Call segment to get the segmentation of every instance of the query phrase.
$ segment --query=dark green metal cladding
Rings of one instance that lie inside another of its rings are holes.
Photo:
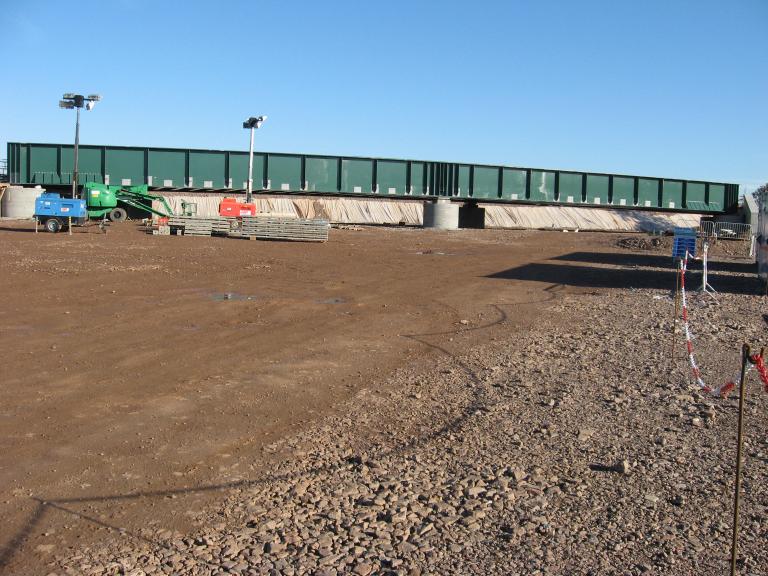
[[[453,169],[453,177],[450,183],[450,192],[446,190],[444,193],[442,190],[438,193],[446,195],[456,195],[462,197],[470,197],[472,190],[472,167],[469,165],[459,165]],[[448,165],[445,165],[446,170],[444,171],[448,172]]]
[[[550,171],[530,170],[530,181],[527,199],[534,202],[543,202],[550,203],[556,201],[555,184],[555,171]]]
[[[707,184],[699,182],[686,182],[686,196],[685,207],[694,210],[707,210]]]
[[[181,188],[187,186],[186,170],[187,154],[181,150],[150,150],[148,154],[148,176],[150,180],[149,184],[155,187]]]
[[[104,182],[113,185],[138,185],[146,182],[145,171],[145,150],[141,149],[113,148],[107,148],[105,155],[105,173]]]
[[[206,151],[189,151],[188,176],[189,180],[187,186],[191,188],[218,189],[222,189],[227,187],[225,180],[226,152]]]
[[[485,202],[551,204],[555,203],[712,213],[731,212],[737,207],[739,185],[722,183],[517,167],[393,159],[383,159],[258,152],[253,157],[254,191],[401,197],[448,197]],[[209,190],[245,190],[248,177],[248,153],[241,151],[228,151],[81,145],[79,159],[80,180],[122,186],[148,185],[156,189]],[[72,145],[42,143],[8,143],[8,171],[12,183],[65,188],[71,184],[73,153]]]
[[[302,158],[299,156],[269,154],[267,176],[269,190],[278,191],[299,191],[303,189],[302,172]]]
[[[36,184],[63,184],[67,181],[62,178],[61,167],[59,161],[59,152],[60,148],[55,146],[40,146],[38,147],[30,148],[28,152],[28,162],[30,177],[29,183]],[[71,175],[72,164],[71,163],[67,169]]]
[[[248,154],[239,152],[228,152],[229,172],[227,175],[227,180],[230,188],[237,190],[244,190],[247,188],[248,172]],[[262,190],[266,188],[266,182],[264,170],[265,162],[265,154],[254,154],[253,159],[253,171],[252,173],[254,190]]]
[[[409,162],[410,168],[410,194],[416,196],[422,196],[429,195],[430,193],[427,182],[427,176],[426,163],[420,162]]]
[[[635,205],[635,184],[637,180],[636,178],[613,176],[612,179],[612,204],[615,206],[628,206],[630,207]]]
[[[376,179],[379,194],[394,195],[406,195],[408,191],[407,180],[408,169],[407,162],[401,161],[378,160],[376,163]]]
[[[637,183],[638,189],[637,206],[644,207],[659,207],[659,193],[660,181],[657,179],[653,179],[639,178]]]
[[[527,172],[523,170],[517,170],[504,168],[502,179],[502,198],[506,200],[515,201],[519,201],[526,200],[527,180]]]
[[[78,179],[80,184],[87,182],[102,182],[103,177],[102,172],[102,154],[101,150],[94,148],[80,148],[78,155]],[[73,148],[63,147],[60,154],[61,176],[67,182],[72,182],[72,170],[74,159],[74,153]]]
[[[682,181],[666,180],[662,180],[662,197],[661,208],[667,208],[674,209],[683,207],[683,190],[684,184]]]
[[[371,194],[373,186],[373,161],[368,159],[355,159],[343,158],[341,161],[341,183],[340,192],[356,194]]]
[[[583,174],[575,173],[560,172],[559,177],[559,181],[557,195],[557,200],[562,203],[582,203],[583,179]]]
[[[599,205],[610,204],[609,194],[610,196],[610,176],[588,174],[586,177],[586,195],[585,202],[589,204]]]
[[[338,158],[332,157],[306,157],[305,162],[305,169],[306,191],[313,192],[334,193],[338,191],[339,183],[339,162]]]
[[[484,199],[497,199],[499,195],[500,184],[499,179],[500,172],[499,168],[493,167],[476,166],[473,170],[473,180],[471,193],[473,198]]]
[[[707,201],[707,209],[714,211],[721,211],[728,207],[728,199],[734,195],[738,198],[738,187],[736,187],[736,191],[734,194],[732,187],[735,185],[708,184]]]

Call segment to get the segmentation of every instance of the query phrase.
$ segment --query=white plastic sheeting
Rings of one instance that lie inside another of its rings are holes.
[[[385,199],[310,197],[303,196],[275,197],[258,195],[253,197],[259,213],[267,213],[278,216],[293,216],[299,218],[322,218],[334,223],[408,225],[421,225],[422,217],[422,201],[398,201]],[[174,212],[181,214],[181,201],[197,203],[197,215],[201,217],[213,217],[218,215],[218,206],[224,195],[204,194],[184,195],[164,194]],[[237,197],[243,202],[245,197]]]
[[[588,207],[501,205],[482,205],[486,210],[485,225],[489,228],[558,229],[577,229],[587,231],[670,231],[675,227],[698,227],[702,215],[694,214],[674,214],[633,210],[587,208]]]
[[[697,214],[674,214],[633,210],[607,209],[567,206],[541,206],[480,204],[486,211],[485,223],[488,228],[545,229],[577,229],[585,231],[636,231],[669,230],[677,226],[694,227],[699,225],[701,216]],[[404,225],[421,226],[423,215],[423,200],[401,200],[369,198],[288,196],[275,197],[258,195],[254,197],[260,213],[305,218],[323,218],[338,224]],[[201,217],[212,217],[218,215],[218,205],[224,194],[186,194],[166,193],[166,197],[175,213],[181,213],[181,201],[197,203],[197,215]]]

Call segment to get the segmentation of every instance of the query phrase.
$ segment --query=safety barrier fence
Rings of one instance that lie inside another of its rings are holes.
[[[753,232],[751,224],[722,222],[705,221],[700,224],[698,232],[699,237],[706,239],[724,239],[747,240],[751,239]]]
[[[725,397],[739,385],[741,377],[739,373],[722,385],[714,388],[706,384],[702,376],[701,370],[696,362],[693,345],[693,337],[689,323],[688,301],[685,283],[685,276],[688,266],[689,255],[687,252],[682,260],[679,271],[679,277],[682,305],[682,319],[686,342],[687,357],[696,383],[704,392],[716,396]],[[750,363],[747,367],[745,374],[749,372],[753,367],[757,369],[760,378],[766,392],[768,393],[768,370],[761,354],[756,354],[749,357]]]

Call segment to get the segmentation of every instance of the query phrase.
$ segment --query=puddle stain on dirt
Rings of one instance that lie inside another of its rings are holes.
[[[210,295],[210,298],[215,301],[249,301],[256,300],[260,297],[250,295],[246,295],[233,292],[225,292],[223,293],[214,293]]]
[[[346,299],[339,297],[332,297],[334,298],[323,299],[315,301],[320,304],[342,304],[346,303]]]

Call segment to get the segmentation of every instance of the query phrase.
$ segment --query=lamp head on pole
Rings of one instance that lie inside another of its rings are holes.
[[[261,116],[248,118],[243,124],[243,128],[247,129],[251,129],[255,128],[256,129],[260,128],[263,122],[267,120],[266,114]]]
[[[102,97],[97,94],[92,94],[87,96],[71,93],[65,93],[59,104],[60,108],[69,109],[86,107],[87,110],[92,110],[97,102],[101,101]]]

